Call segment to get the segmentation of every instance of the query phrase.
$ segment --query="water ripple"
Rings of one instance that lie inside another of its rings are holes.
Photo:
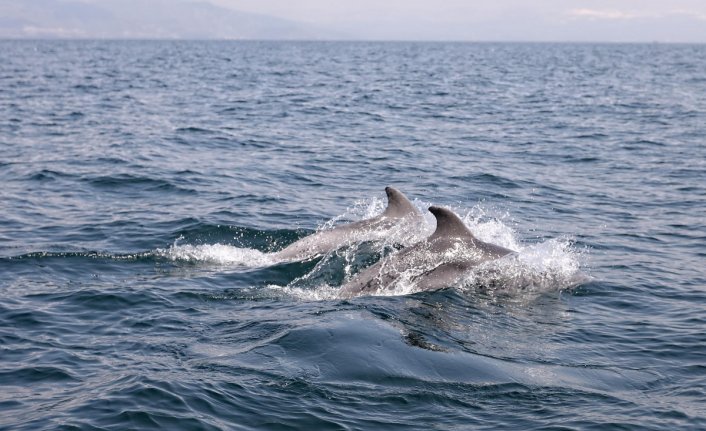
[[[667,45],[132,41],[0,41],[0,307],[0,428],[17,429],[460,429],[706,429],[703,311],[706,300],[703,257],[705,189],[706,49],[697,45]],[[432,231],[433,223],[412,235],[354,242],[336,252],[304,262],[273,262],[269,254],[319,229],[372,216],[382,211],[386,184],[401,188],[424,213],[431,203],[452,207],[481,238],[518,250],[518,259],[492,271],[472,273],[462,284],[438,291],[336,300],[338,287],[361,269]]]

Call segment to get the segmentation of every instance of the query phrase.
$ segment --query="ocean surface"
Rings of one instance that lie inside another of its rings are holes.
[[[413,429],[706,430],[706,45],[224,42],[0,41],[0,430],[362,430]],[[437,291],[418,291],[413,283],[380,295],[337,300],[336,291],[362,269],[433,232],[435,220],[425,209],[432,204],[453,208],[479,238],[516,250],[519,263],[494,274],[472,271],[463,281]],[[337,251],[302,262],[277,262],[270,253],[318,230],[381,213],[388,184],[402,190],[424,214],[428,225],[411,234],[351,242]]]

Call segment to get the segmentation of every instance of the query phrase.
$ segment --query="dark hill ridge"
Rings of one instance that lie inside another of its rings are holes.
[[[235,11],[201,1],[149,0],[110,0],[92,3],[75,0],[0,0],[0,38],[118,38],[197,39],[329,39],[341,37],[334,32],[283,19],[265,15]]]

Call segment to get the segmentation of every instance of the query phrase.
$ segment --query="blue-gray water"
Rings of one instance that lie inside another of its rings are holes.
[[[0,429],[19,429],[700,429],[706,426],[706,46],[664,45],[3,41],[0,50]],[[262,257],[328,223],[364,217],[382,209],[385,185],[396,185],[422,209],[432,203],[450,206],[488,238],[519,249],[541,280],[526,286],[458,285],[441,291],[335,300],[332,293],[361,266],[374,262],[384,251],[365,243],[310,262],[277,264]]]

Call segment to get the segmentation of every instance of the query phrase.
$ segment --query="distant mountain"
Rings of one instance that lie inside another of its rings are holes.
[[[152,39],[333,39],[342,37],[333,32],[287,20],[265,15],[234,11],[201,1],[157,0],[104,0],[100,1],[78,0],[0,0],[0,38],[119,38]]]

